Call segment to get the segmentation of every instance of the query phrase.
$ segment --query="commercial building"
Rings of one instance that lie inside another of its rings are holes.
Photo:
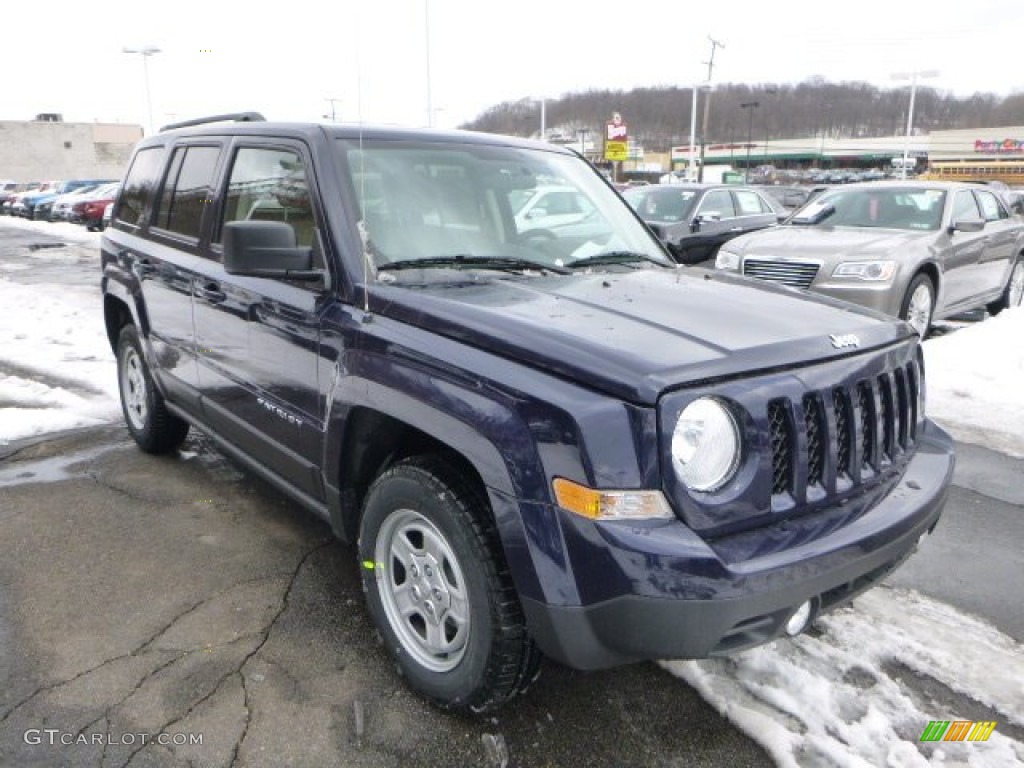
[[[89,178],[120,178],[135,143],[143,137],[143,128],[138,125],[107,123],[82,123],[64,122],[57,114],[44,114],[31,121],[0,121],[0,178],[23,182],[56,179]]]

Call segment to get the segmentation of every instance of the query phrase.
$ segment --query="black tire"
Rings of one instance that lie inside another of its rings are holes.
[[[189,423],[167,411],[164,399],[155,386],[144,357],[136,328],[130,324],[123,327],[119,335],[117,351],[117,364],[120,398],[125,421],[130,433],[141,449],[147,453],[162,454],[174,451],[184,442],[189,430]]]
[[[1003,310],[1017,306],[1021,306],[1024,301],[1024,292],[1020,292],[1020,285],[1018,281],[1024,280],[1024,255],[1019,255],[1015,262],[1002,295],[998,300],[987,305],[987,309],[990,315],[996,315]],[[1016,297],[1011,296],[1015,291],[1015,282],[1017,282],[1016,291]]]
[[[928,275],[919,272],[913,279],[907,289],[901,305],[899,317],[912,325],[922,339],[926,338],[934,312],[935,300],[935,287]],[[927,311],[919,311],[921,297],[927,292]]]
[[[526,630],[525,620],[487,501],[449,461],[437,456],[421,456],[403,460],[380,475],[366,494],[358,545],[364,591],[371,616],[386,647],[409,686],[444,710],[479,713],[493,709],[526,689],[538,675],[541,656]],[[434,626],[435,641],[452,646],[450,651],[436,652],[430,647],[430,623]]]

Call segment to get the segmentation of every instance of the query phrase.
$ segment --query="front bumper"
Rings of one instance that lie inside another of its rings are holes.
[[[597,669],[645,659],[700,658],[738,651],[767,642],[781,634],[786,622],[803,602],[811,600],[815,615],[841,604],[882,580],[914,551],[920,539],[934,527],[943,509],[955,462],[951,438],[935,424],[927,423],[916,452],[899,481],[854,521],[816,537],[790,536],[801,543],[745,560],[730,562],[728,542],[705,542],[679,521],[654,528],[572,521],[576,529],[566,535],[581,595],[587,591],[580,581],[598,578],[617,587],[617,593],[583,605],[553,605],[525,597],[522,601],[530,631],[546,655],[578,669]],[[778,536],[795,524],[792,520],[742,535]]]

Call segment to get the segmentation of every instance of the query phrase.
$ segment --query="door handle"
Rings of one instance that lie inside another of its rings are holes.
[[[219,303],[226,300],[226,293],[223,292],[218,284],[214,282],[209,282],[196,288],[197,295],[211,303]]]
[[[741,226],[737,226],[730,228],[729,232],[741,232],[743,231],[743,227]]]

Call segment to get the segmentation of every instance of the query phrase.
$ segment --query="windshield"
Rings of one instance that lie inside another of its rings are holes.
[[[794,214],[791,220],[791,224],[828,227],[838,226],[884,228],[911,230],[938,230],[941,224],[946,194],[944,190],[932,188],[870,185],[862,188],[837,190],[817,197]]]
[[[623,196],[645,221],[665,223],[672,223],[689,219],[698,195],[696,190],[667,185],[662,187],[652,188],[633,188],[625,190]]]
[[[576,156],[537,149],[446,142],[366,140],[339,140],[339,147],[361,210],[367,252],[375,265],[395,275],[389,265],[422,262],[423,267],[455,266],[485,268],[490,258],[498,269],[513,265],[552,267],[552,272],[604,253],[636,253],[636,261],[674,266],[658,242],[586,162]]]

